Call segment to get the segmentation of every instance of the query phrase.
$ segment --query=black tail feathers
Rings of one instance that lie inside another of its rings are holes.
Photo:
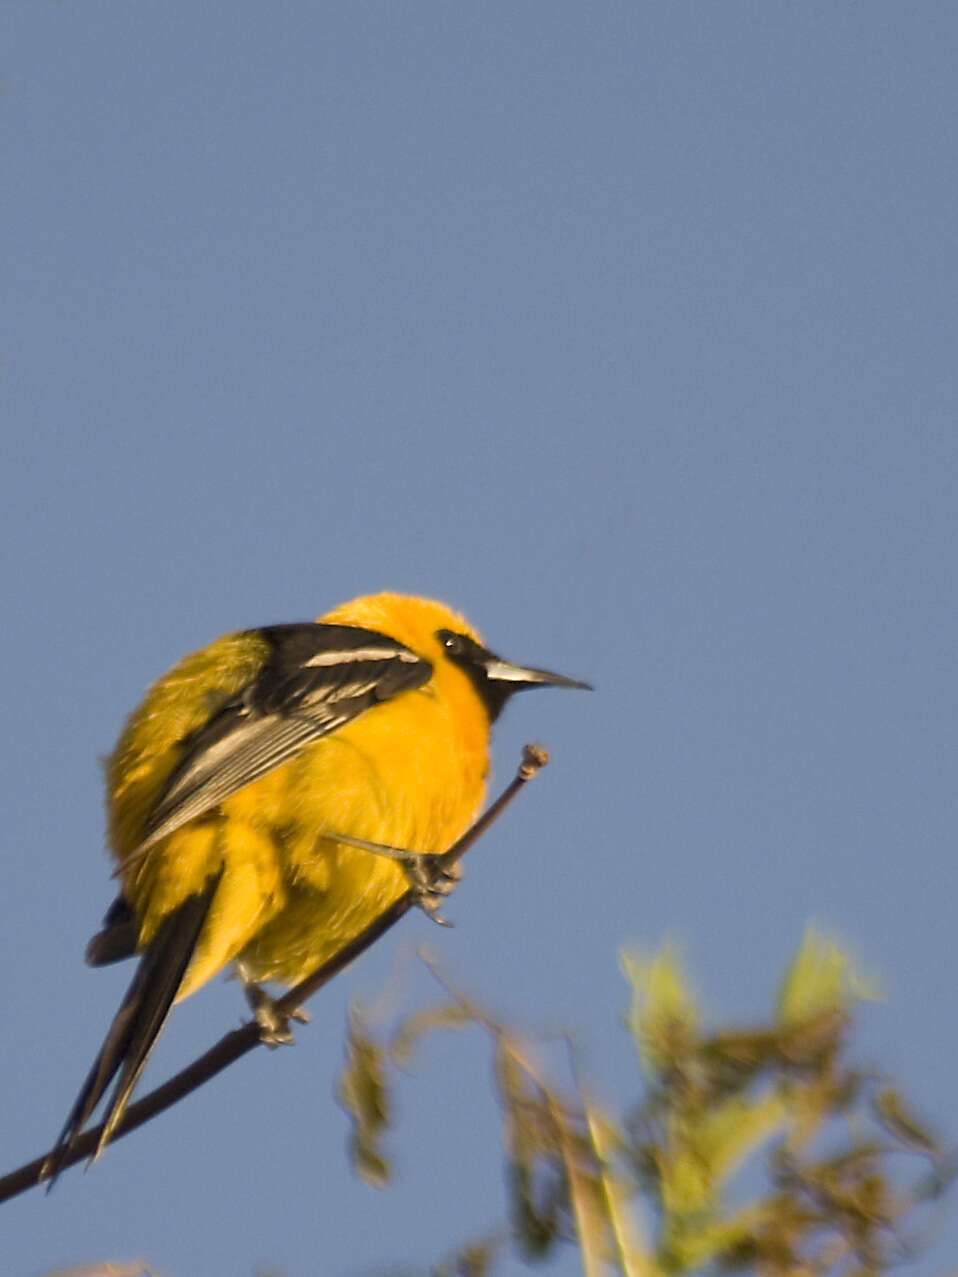
[[[141,1072],[165,1022],[186,973],[222,874],[210,876],[202,891],[188,898],[162,922],[143,954],[132,981],[61,1132],[42,1169],[40,1179],[48,1179],[49,1189],[69,1161],[80,1135],[113,1080],[117,1079],[91,1160],[97,1157],[112,1137],[123,1116]]]
[[[112,903],[103,920],[102,929],[92,937],[87,946],[85,957],[88,964],[92,966],[105,965],[131,957],[135,954],[138,942],[139,922],[131,907],[123,896],[119,895]]]

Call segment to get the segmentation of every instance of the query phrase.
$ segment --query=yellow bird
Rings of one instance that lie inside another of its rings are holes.
[[[341,605],[313,623],[279,625],[228,634],[185,658],[154,684],[128,720],[107,766],[108,834],[123,889],[87,948],[87,962],[99,966],[140,953],[137,972],[43,1172],[54,1177],[115,1076],[97,1154],[111,1137],[172,1006],[232,962],[269,1027],[269,1001],[254,982],[297,983],[330,959],[411,886],[401,863],[338,837],[429,856],[446,851],[474,820],[483,801],[491,725],[512,693],[533,686],[589,686],[549,671],[513,665],[491,652],[461,616],[439,602],[383,592]]]

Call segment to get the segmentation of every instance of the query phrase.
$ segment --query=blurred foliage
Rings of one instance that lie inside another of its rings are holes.
[[[350,1153],[357,1174],[376,1187],[384,1186],[390,1177],[390,1167],[381,1150],[381,1138],[390,1121],[390,1109],[385,1073],[384,1051],[366,1031],[363,1018],[358,1008],[352,1007],[350,1013],[346,1044],[346,1064],[340,1075],[337,1097],[340,1103],[355,1118]]]
[[[389,1125],[392,1068],[405,1066],[426,1037],[439,1030],[479,1026],[491,1043],[497,1094],[502,1115],[510,1225],[502,1234],[466,1246],[433,1269],[439,1277],[487,1277],[509,1247],[529,1261],[549,1256],[561,1244],[577,1245],[586,1277],[617,1270],[630,1277],[745,1270],[767,1277],[867,1277],[917,1254],[927,1226],[927,1206],[947,1190],[957,1169],[934,1134],[911,1110],[893,1082],[849,1064],[846,1057],[853,1007],[871,992],[841,947],[810,930],[787,970],[769,1024],[709,1031],[678,954],[671,947],[648,959],[630,952],[621,961],[632,992],[627,1021],[638,1054],[642,1093],[631,1113],[614,1117],[586,1090],[571,1041],[566,1081],[544,1076],[535,1043],[495,1019],[431,968],[444,989],[443,1001],[405,1017],[381,1043],[358,1012],[352,1012],[339,1096],[353,1120],[352,1157],[359,1174],[379,1185],[388,1181],[390,1164],[382,1143]]]

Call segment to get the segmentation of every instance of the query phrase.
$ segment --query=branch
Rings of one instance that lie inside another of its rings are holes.
[[[234,1062],[262,1043],[262,1030],[254,1019],[227,1034],[197,1060],[140,1100],[130,1105],[111,1137],[116,1140],[142,1125],[206,1083]],[[413,890],[408,890],[332,958],[276,1001],[277,1012],[290,1015],[368,948],[418,903],[418,896]],[[527,782],[549,761],[547,752],[540,746],[525,745],[519,771],[504,791],[453,846],[436,858],[442,870],[455,864],[501,814]],[[39,1184],[41,1171],[48,1155],[45,1154],[0,1178],[0,1204]],[[96,1149],[102,1125],[80,1135],[60,1169],[81,1161]]]

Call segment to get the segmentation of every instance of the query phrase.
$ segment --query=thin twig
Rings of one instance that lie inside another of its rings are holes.
[[[254,1021],[248,1021],[239,1028],[228,1033],[203,1055],[146,1096],[130,1105],[111,1137],[115,1141],[142,1125],[210,1080],[263,1041],[261,1027]],[[395,901],[365,929],[312,974],[276,1001],[277,1012],[289,1016],[384,934],[417,903],[417,894],[410,889]],[[503,792],[453,846],[436,858],[443,870],[456,863],[502,813],[528,781],[548,762],[548,753],[541,746],[525,745],[517,774]],[[45,1154],[0,1178],[0,1204],[40,1183],[40,1173],[49,1154]],[[62,1163],[61,1170],[88,1157],[96,1148],[102,1127],[98,1126],[81,1134]]]

